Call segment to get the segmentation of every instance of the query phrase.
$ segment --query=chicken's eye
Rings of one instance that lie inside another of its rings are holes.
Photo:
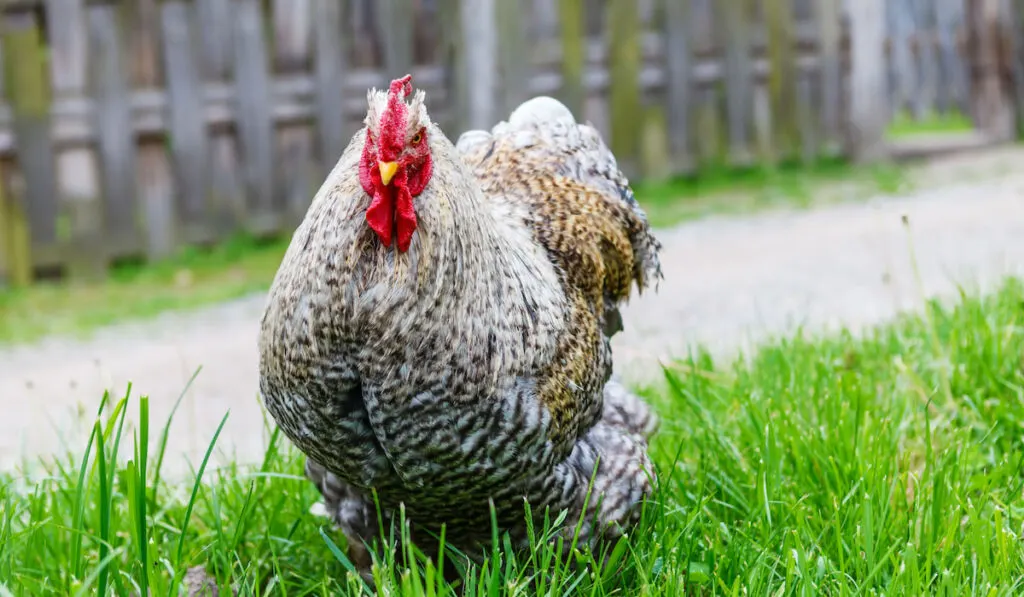
[[[422,140],[423,138],[423,134],[421,133],[417,133],[411,140],[411,145],[415,145],[419,144]]]

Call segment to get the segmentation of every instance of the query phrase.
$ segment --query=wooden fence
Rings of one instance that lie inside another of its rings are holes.
[[[909,21],[894,5],[951,7],[960,2],[990,4],[1001,0],[885,0],[831,0],[6,0],[1,3],[3,81],[0,85],[0,279],[21,284],[48,272],[83,278],[101,275],[112,261],[129,256],[162,257],[186,243],[212,243],[240,230],[262,235],[289,234],[365,114],[365,90],[408,72],[427,93],[430,112],[452,139],[467,128],[489,127],[530,94],[552,94],[601,128],[629,175],[655,177],[692,173],[709,164],[741,166],[841,154],[862,157],[878,154],[890,105],[967,105],[988,71],[965,74],[969,43],[954,44],[950,32],[971,30],[954,9],[924,11],[930,18]],[[936,40],[927,61],[903,49],[910,38]],[[958,73],[955,85],[947,85],[946,73]],[[903,78],[911,70],[922,73],[920,80]]]
[[[963,0],[887,0],[885,5],[887,33],[889,105],[893,112],[909,112],[914,119],[923,119],[932,114],[970,113],[968,77],[968,64],[964,56],[967,40],[967,22],[965,18],[965,4]]]

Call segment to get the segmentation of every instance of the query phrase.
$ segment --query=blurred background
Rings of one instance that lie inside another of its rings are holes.
[[[165,258],[186,245],[210,245],[244,232],[259,238],[290,234],[364,115],[366,90],[408,72],[427,93],[431,113],[453,140],[465,129],[488,127],[531,94],[552,94],[599,127],[631,177],[644,182],[698,174],[704,170],[841,159],[874,160],[996,144],[1017,138],[1018,111],[1024,104],[1023,17],[1010,0],[378,0],[5,0],[2,16],[2,83],[0,98],[0,285],[24,286],[39,278],[92,279],[106,276],[111,265]]]
[[[193,455],[201,454],[225,411],[233,409],[222,443],[249,454],[262,454],[256,383],[255,337],[265,291],[296,225],[365,115],[367,90],[411,71],[415,87],[426,89],[429,112],[453,141],[465,129],[490,127],[531,95],[552,94],[603,132],[665,244],[666,282],[659,294],[642,297],[626,314],[626,332],[616,338],[616,365],[643,377],[666,355],[683,353],[691,340],[733,346],[741,330],[805,321],[874,322],[917,299],[910,286],[893,286],[911,278],[898,219],[855,207],[792,218],[695,221],[711,213],[743,214],[767,205],[801,206],[910,193],[909,179],[943,188],[966,179],[961,170],[928,160],[1006,150],[997,168],[1014,170],[1024,155],[1017,147],[1024,120],[1024,1],[1001,0],[3,0],[0,15],[0,401],[0,464],[76,441],[67,429],[90,429],[75,418],[90,415],[105,390],[122,397],[128,384],[153,398],[153,420],[162,420],[200,366],[183,406],[190,425],[183,433]],[[974,186],[914,203],[934,265],[925,267],[931,289],[940,288],[948,268],[999,270],[1021,220],[1019,191]],[[191,316],[170,316],[172,311],[203,306]],[[910,173],[905,163],[933,164]]]

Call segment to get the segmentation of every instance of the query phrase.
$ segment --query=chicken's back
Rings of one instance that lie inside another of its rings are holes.
[[[658,253],[661,247],[614,156],[593,126],[577,123],[568,108],[556,100],[542,96],[523,103],[505,120],[488,131],[469,131],[460,137],[457,147],[478,178],[484,190],[492,198],[526,205],[531,216],[530,223],[538,240],[562,269],[566,284],[589,299],[603,298],[604,315],[609,336],[617,330],[618,306],[630,297],[633,282],[641,292],[662,277]]]

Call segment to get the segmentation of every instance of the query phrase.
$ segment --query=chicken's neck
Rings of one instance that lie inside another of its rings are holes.
[[[513,207],[493,197],[485,197],[472,173],[447,141],[432,142],[434,170],[425,190],[413,199],[418,223],[407,252],[384,246],[366,223],[366,211],[372,199],[362,190],[354,176],[358,147],[350,147],[332,174],[322,196],[318,197],[307,220],[310,229],[296,233],[310,235],[308,249],[319,256],[313,259],[320,263],[307,272],[313,278],[324,276],[325,271],[338,276],[330,304],[350,317],[354,328],[402,337],[412,322],[422,318],[448,317],[447,310],[476,317],[480,325],[540,309],[559,310],[559,282],[552,266]]]
[[[493,289],[498,275],[523,276],[527,273],[517,270],[509,271],[509,264],[530,264],[536,256],[536,249],[520,218],[510,213],[500,213],[504,208],[492,199],[483,196],[470,172],[458,161],[442,158],[427,188],[414,199],[418,227],[406,252],[397,251],[395,246],[387,247],[378,242],[364,243],[365,233],[355,234],[352,249],[359,254],[352,256],[362,263],[368,279],[392,290],[396,299],[401,295],[415,302],[410,308],[429,307],[423,300],[426,296],[443,302],[482,297]],[[352,223],[359,228],[366,228],[358,213]]]

